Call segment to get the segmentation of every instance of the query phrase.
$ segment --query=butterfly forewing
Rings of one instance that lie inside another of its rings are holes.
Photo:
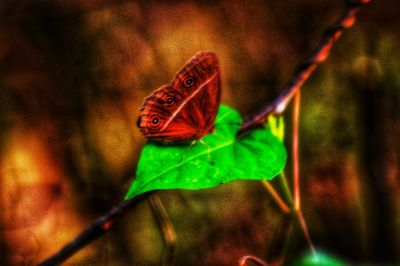
[[[138,126],[146,137],[152,140],[162,142],[186,142],[201,138],[212,130],[220,101],[220,94],[221,94],[218,62],[215,54],[211,52],[200,52],[190,59],[178,73],[170,85],[165,85],[155,91],[145,99],[138,121]]]

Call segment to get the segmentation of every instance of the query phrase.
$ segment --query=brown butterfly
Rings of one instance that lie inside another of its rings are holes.
[[[211,52],[199,52],[190,59],[176,75],[176,76],[169,85],[164,85],[155,91],[145,99],[138,118],[137,124],[144,136],[153,141],[168,143],[182,143],[200,139],[213,130],[215,118],[219,107],[221,91],[220,86],[220,80],[217,56]]]

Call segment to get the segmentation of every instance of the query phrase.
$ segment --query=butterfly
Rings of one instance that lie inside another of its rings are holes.
[[[146,138],[155,142],[168,143],[184,143],[200,139],[212,131],[219,106],[221,94],[219,69],[217,56],[212,52],[199,52],[192,57],[177,73],[171,84],[161,86],[151,94],[145,98],[137,121],[137,125]]]

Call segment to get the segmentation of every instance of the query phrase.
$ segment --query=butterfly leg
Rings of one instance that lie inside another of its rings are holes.
[[[191,143],[185,150],[182,154],[180,158],[180,161],[182,161],[185,157],[190,148],[192,147],[198,142],[206,146],[207,147],[207,151],[208,159],[211,164],[214,164],[214,162],[211,157],[211,151],[212,153],[210,146],[205,142],[201,139],[199,140],[195,140],[191,142]]]
[[[211,149],[209,145],[201,139],[200,138],[199,143],[200,143],[206,146],[207,148],[208,159],[211,164],[214,164],[214,162],[211,157]]]
[[[186,155],[190,148],[194,146],[196,144],[197,140],[193,140],[191,143],[185,150],[182,154],[180,158],[180,162],[184,159]]]

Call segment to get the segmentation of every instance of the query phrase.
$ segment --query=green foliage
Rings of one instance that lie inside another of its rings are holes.
[[[316,254],[310,253],[309,253],[304,256],[298,261],[297,261],[292,265],[301,266],[343,266],[348,265],[350,264],[346,263],[339,259],[331,255],[324,253],[318,250]]]
[[[238,113],[233,109],[221,104],[215,124],[215,131],[192,145],[162,145],[152,142],[148,142],[143,149],[140,159],[136,176],[125,198],[126,200],[145,192],[160,189],[201,189],[214,187],[220,184],[239,179],[253,179],[257,180],[266,179],[270,180],[280,173],[286,164],[286,150],[281,140],[272,133],[270,129],[264,128],[254,130],[237,139],[236,134],[242,121]]]
[[[271,130],[272,134],[279,138],[282,142],[284,139],[284,129],[285,129],[283,116],[279,116],[277,117],[273,115],[271,115],[268,117],[268,121],[267,128],[269,128]]]

